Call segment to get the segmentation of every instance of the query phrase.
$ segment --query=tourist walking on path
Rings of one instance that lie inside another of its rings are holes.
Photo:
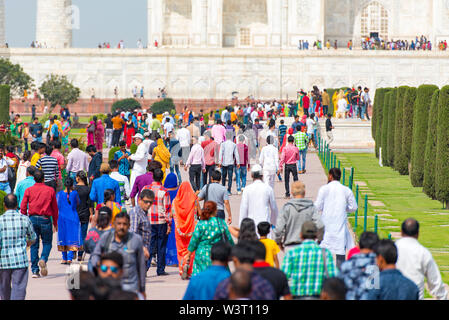
[[[232,260],[237,270],[241,270],[249,273],[251,285],[250,284],[251,289],[248,297],[247,298],[251,300],[277,300],[276,293],[270,282],[266,280],[255,271],[253,265],[255,261],[255,252],[252,243],[247,241],[242,241],[233,247],[231,253]],[[218,284],[215,294],[214,300],[228,300],[230,297],[230,287],[231,279],[227,278]]]
[[[273,189],[262,181],[263,177],[261,165],[254,165],[251,169],[251,175],[254,181],[251,185],[247,186],[243,192],[240,206],[239,225],[241,225],[243,219],[248,218],[253,219],[256,225],[262,222],[268,222],[274,225],[277,219],[278,213],[278,208],[276,203]]]
[[[169,133],[169,151],[171,155],[170,160],[170,171],[171,173],[176,172],[179,184],[183,183],[182,182],[182,180],[181,173],[179,167],[181,159],[182,150],[179,142],[175,137],[175,135],[173,131]]]
[[[183,300],[213,300],[217,286],[222,281],[231,276],[228,265],[228,263],[231,253],[232,248],[230,244],[225,242],[216,242],[211,248],[211,265],[205,270],[191,278],[191,279],[184,295]]]
[[[223,124],[222,120],[218,119],[216,123],[212,128],[211,130],[211,134],[215,142],[219,145],[220,145],[227,139],[226,136],[226,130]]]
[[[144,187],[142,191],[148,189],[152,191],[155,196],[154,201],[151,207],[150,222],[151,220],[151,244],[150,257],[149,261],[151,261],[154,256],[157,255],[157,275],[162,276],[169,275],[165,271],[166,259],[166,248],[167,242],[171,229],[171,205],[170,196],[167,189],[163,187],[162,182],[164,175],[161,169],[156,169],[153,173],[153,177],[154,181],[151,185]]]
[[[276,221],[275,240],[286,253],[293,248],[301,244],[301,240],[300,236],[302,225],[307,221],[311,221],[315,223],[319,232],[318,237],[319,239],[324,227],[319,214],[314,205],[313,201],[309,199],[305,199],[306,189],[305,185],[301,181],[297,181],[292,184],[292,189],[293,199],[289,200],[283,207]]]
[[[93,206],[90,200],[90,188],[88,185],[87,174],[83,171],[79,171],[76,176],[76,184],[74,187],[74,189],[78,194],[80,201],[77,207],[77,211],[80,223],[81,233],[81,244],[86,237],[89,223],[93,214]],[[82,261],[83,257],[84,251],[80,250],[78,253],[78,261]]]
[[[259,162],[263,169],[263,174],[264,182],[274,190],[274,186],[276,174],[279,170],[279,157],[278,150],[273,144],[274,139],[272,135],[268,135],[266,139],[267,139],[267,145],[262,148],[259,159]]]
[[[204,133],[205,140],[200,144],[204,151],[205,167],[206,172],[203,173],[203,185],[210,183],[211,179],[211,172],[215,171],[216,163],[219,153],[219,145],[212,139],[210,130]]]
[[[192,147],[188,158],[184,168],[185,171],[189,170],[189,177],[190,183],[195,192],[201,189],[201,177],[202,173],[206,173],[206,166],[204,154],[204,150],[198,142],[198,138],[194,137],[192,139]]]
[[[91,262],[94,267],[99,267],[100,258],[102,253],[109,253],[115,251],[121,254],[125,262],[123,270],[123,276],[121,280],[123,290],[130,291],[140,294],[144,299],[146,295],[145,293],[146,273],[145,258],[143,248],[143,242],[141,236],[132,232],[129,232],[130,224],[130,218],[128,214],[122,212],[116,216],[113,229],[104,233],[96,246],[91,258]]]
[[[121,117],[119,113],[116,113],[116,114],[111,120],[113,124],[113,128],[112,145],[114,147],[119,145],[120,138],[122,131],[122,129],[125,124],[125,122]]]
[[[35,184],[34,175],[34,174],[37,169],[33,166],[29,166],[26,170],[26,178],[19,182],[16,186],[15,194],[17,198],[18,203],[18,207],[20,208],[22,200],[23,200],[24,194],[26,190],[27,189]]]
[[[85,252],[91,255],[89,259],[88,265],[89,271],[92,271],[92,267],[91,258],[97,244],[103,233],[113,228],[111,224],[112,214],[112,210],[108,207],[102,207],[98,212],[98,217],[96,225],[91,227],[87,233],[86,237],[84,239],[83,250],[84,248]]]
[[[174,221],[174,225],[176,229],[175,234],[177,254],[177,261],[179,261],[179,269],[180,275],[184,280],[192,275],[193,267],[193,257],[188,264],[186,257],[188,253],[187,249],[191,240],[195,228],[197,217],[199,217],[201,212],[198,199],[193,190],[189,182],[183,182],[179,188],[177,195],[174,199],[172,205],[172,212]]]
[[[53,150],[50,156],[56,159],[57,159],[58,165],[58,171],[59,171],[56,179],[57,183],[57,187],[56,191],[58,192],[62,190],[64,188],[62,178],[62,173],[65,169],[67,165],[67,161],[64,156],[61,152],[61,146],[62,146],[60,141],[56,141],[52,143],[53,149]]]
[[[89,164],[88,173],[89,180],[92,182],[95,179],[99,178],[101,175],[101,171],[100,171],[103,159],[102,154],[101,152],[97,152],[97,148],[93,145],[89,145],[86,149],[86,151],[89,155],[91,158],[91,160]]]
[[[28,269],[29,263],[27,253],[27,248],[33,244],[37,238],[36,234],[33,229],[32,223],[28,217],[19,213],[17,209],[18,203],[15,195],[9,194],[4,198],[4,205],[6,212],[0,216],[0,300],[25,300],[28,277]]]
[[[63,119],[61,125],[62,132],[61,143],[64,152],[67,152],[68,150],[69,140],[69,136],[71,128],[69,121],[65,119]]]
[[[119,173],[119,166],[117,161],[116,160],[112,160],[108,162],[111,170],[110,177],[118,182],[119,184],[121,196],[121,204],[125,204],[126,200],[130,197],[130,192],[131,192],[129,184],[129,178]]]
[[[131,200],[131,205],[135,207],[135,199],[140,193],[142,189],[146,186],[151,185],[154,180],[153,179],[153,171],[156,169],[160,169],[161,167],[160,163],[156,161],[151,161],[149,165],[148,166],[148,172],[137,177],[133,185],[130,196]]]
[[[35,184],[27,189],[25,191],[20,210],[22,214],[29,216],[32,223],[34,231],[36,232],[37,240],[31,247],[30,251],[32,267],[33,278],[40,277],[39,270],[42,276],[48,275],[47,264],[48,259],[52,246],[53,232],[57,232],[58,224],[58,208],[55,191],[54,189],[44,184],[44,175],[39,169],[34,172]],[[39,240],[42,239],[43,249],[39,259]]]
[[[154,201],[154,193],[150,190],[146,189],[141,192],[138,199],[138,205],[132,208],[129,213],[130,221],[130,232],[136,233],[142,237],[145,260],[148,260],[150,256],[151,232],[151,226],[150,222],[148,218],[148,212],[151,206]]]
[[[221,183],[221,175],[220,171],[216,170],[211,173],[211,182],[203,187],[199,193],[198,196],[199,201],[205,200],[205,202],[210,201],[214,201],[217,205],[217,216],[225,221],[225,208],[228,215],[227,223],[230,225],[232,222],[232,216],[231,209],[229,201],[229,196],[227,190]]]
[[[320,188],[315,202],[315,206],[322,214],[321,219],[325,227],[324,237],[321,243],[321,247],[329,249],[332,253],[336,255],[336,259],[337,267],[340,268],[341,263],[345,261],[346,250],[352,249],[355,245],[347,225],[347,214],[355,212],[358,207],[353,192],[347,187],[340,183],[341,173],[340,169],[336,168],[329,169],[328,184]]]
[[[115,195],[115,201],[121,204],[121,196],[119,183],[113,179],[109,176],[110,168],[107,163],[102,164],[100,169],[102,176],[94,180],[91,186],[90,196],[90,200],[94,203],[100,204],[104,202],[104,194],[105,190],[110,189]]]
[[[108,115],[107,113],[107,117],[105,120],[105,138],[107,147],[110,148],[112,147],[113,127],[112,119],[112,115],[109,113]]]
[[[40,169],[44,173],[45,183],[48,186],[52,187],[56,193],[57,187],[57,179],[59,176],[59,167],[58,160],[50,155],[53,150],[51,146],[47,145],[46,147],[45,156],[41,157],[38,161],[36,165],[36,169]]]
[[[136,132],[136,127],[132,119],[132,115],[130,114],[126,123],[125,122],[124,133],[124,138],[126,142],[127,148],[130,148],[131,145],[135,134]]]
[[[166,147],[164,143],[162,138],[158,138],[157,140],[157,144],[156,148],[154,148],[152,155],[152,157],[153,161],[157,161],[161,163],[162,167],[161,169],[164,174],[164,179],[161,181],[164,181],[166,174],[166,170],[169,168],[170,164],[170,159],[171,155],[169,151]]]
[[[240,167],[236,168],[236,177],[237,193],[240,195],[242,191],[246,186],[247,176],[247,172],[250,168],[248,146],[245,139],[245,136],[241,134],[238,137],[238,141],[237,148],[240,162],[236,163],[240,165]]]
[[[360,253],[354,255],[348,260],[342,263],[339,276],[344,282],[347,289],[346,300],[367,300],[369,291],[371,289],[378,284],[378,277],[379,269],[376,263],[376,254],[373,252],[375,247],[379,241],[377,234],[372,232],[363,232],[360,237],[359,243],[360,249]]]
[[[77,139],[72,139],[70,144],[72,148],[71,152],[67,155],[67,165],[66,170],[71,178],[75,179],[78,172],[83,171],[87,172],[89,165],[88,158],[87,154],[79,149],[79,143]]]
[[[316,241],[318,229],[314,222],[310,221],[305,221],[301,228],[301,244],[293,248],[286,253],[283,262],[281,270],[285,273],[289,282],[290,289],[294,300],[318,300],[320,296],[322,284],[325,278],[331,278],[337,275],[338,271],[334,263],[332,254],[328,249],[320,248]]]
[[[184,164],[186,163],[189,156],[190,150],[191,138],[189,130],[186,127],[188,126],[184,123],[178,131],[177,130],[176,139],[179,141],[182,152],[182,163]]]
[[[246,139],[248,145],[248,149],[249,159],[252,160],[256,160],[258,151],[257,147],[258,145],[256,136],[251,124],[248,124],[244,129],[243,135],[247,138]]]
[[[73,190],[74,182],[70,177],[65,180],[65,190],[58,192],[57,196],[58,209],[59,213],[58,220],[58,251],[62,252],[62,264],[71,264],[74,256],[74,252],[78,251],[82,245],[81,232],[81,226],[77,210],[77,206],[81,203],[77,191]]]
[[[148,149],[144,143],[142,143],[144,139],[141,134],[136,134],[133,138],[134,142],[137,146],[137,150],[136,153],[129,156],[129,160],[133,160],[134,164],[133,169],[131,173],[130,184],[132,188],[137,177],[146,173],[146,169],[148,165]]]
[[[207,269],[211,264],[211,247],[216,243],[225,240],[234,246],[234,242],[228,229],[223,220],[216,217],[216,213],[217,207],[215,203],[211,201],[207,201],[204,205],[200,213],[200,219],[196,225],[187,249],[188,251],[184,258],[186,264],[190,264],[190,261],[193,260],[193,265],[192,276],[193,276]],[[194,257],[191,256],[194,252]]]
[[[239,166],[240,161],[238,151],[236,144],[232,140],[232,132],[226,132],[226,141],[222,143],[220,147],[218,163],[221,167],[222,175],[222,185],[225,186],[226,184],[226,179],[228,179],[228,194],[231,195],[232,183],[233,178],[234,164],[237,163],[237,168],[241,167]]]
[[[90,121],[86,129],[87,133],[87,144],[90,145],[95,145],[95,134],[96,130],[97,118],[95,115],[93,118],[94,119]]]
[[[24,180],[27,176],[26,171],[27,173],[27,169],[30,165],[31,153],[30,151],[25,151],[20,162],[17,170],[16,183],[15,189],[14,191],[15,193],[20,182]],[[20,206],[20,199],[19,201],[19,208]]]
[[[329,147],[331,143],[332,143],[334,139],[333,136],[332,131],[334,128],[331,121],[332,115],[328,113],[325,125],[326,127],[326,133],[328,140],[327,144],[328,144]],[[330,148],[329,150],[331,150]]]
[[[298,166],[299,174],[303,174],[306,173],[306,160],[307,154],[308,138],[306,132],[305,134],[306,129],[306,126],[301,126],[301,129],[293,135],[295,142],[295,144],[299,151],[300,159],[299,161],[298,159]]]
[[[285,197],[290,199],[290,173],[293,177],[293,181],[298,181],[297,163],[298,163],[300,158],[299,155],[299,149],[294,145],[294,141],[295,141],[294,137],[290,135],[287,139],[289,143],[282,150],[280,158],[279,168],[279,173],[282,173],[284,164],[285,164],[285,172],[284,176],[285,190]]]
[[[114,158],[118,163],[118,171],[121,175],[126,176],[129,180],[130,176],[130,167],[129,158],[132,154],[130,152],[126,150],[126,142],[124,141],[120,141],[119,145],[120,149],[114,153]]]
[[[98,151],[102,152],[105,133],[105,129],[102,123],[102,120],[99,119],[96,126],[95,133],[95,145]]]
[[[11,166],[15,164],[15,162],[9,158],[5,156],[4,155],[4,151],[1,147],[0,150],[0,190],[3,191],[8,194],[11,193],[11,189],[10,184],[8,180],[8,166]]]
[[[166,266],[179,266],[178,258],[178,254],[177,250],[175,233],[177,232],[175,223],[174,214],[175,216],[173,202],[177,196],[179,189],[179,187],[176,175],[173,172],[167,175],[164,183],[164,187],[166,188],[169,193],[170,197],[170,201],[172,206],[172,215],[171,230],[168,236],[166,254]]]
[[[424,281],[426,278],[429,293],[439,300],[447,300],[448,295],[441,277],[440,271],[431,254],[430,251],[418,242],[419,232],[419,222],[412,218],[408,218],[402,223],[401,230],[401,234],[402,238],[396,241],[396,245],[398,252],[398,260],[396,264],[397,269],[406,277],[413,281],[419,287],[419,299],[424,300]]]
[[[377,264],[381,272],[380,273],[378,283],[379,285],[369,290],[367,300],[419,300],[419,289],[415,283],[401,273],[396,267],[398,256],[398,251],[396,246],[393,241],[386,239],[379,241],[375,248],[376,257]]]

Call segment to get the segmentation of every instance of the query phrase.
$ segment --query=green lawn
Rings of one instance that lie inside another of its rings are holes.
[[[442,204],[429,198],[423,193],[421,188],[415,188],[411,185],[409,176],[402,176],[391,168],[379,166],[377,158],[372,154],[337,154],[337,162],[341,160],[341,166],[347,168],[346,174],[347,178],[351,167],[355,168],[354,183],[361,182],[367,186],[360,186],[362,198],[366,193],[371,194],[368,199],[382,202],[385,206],[378,206],[368,205],[368,230],[374,230],[374,216],[378,214],[384,216],[379,216],[379,236],[385,238],[391,233],[393,239],[399,237],[400,227],[403,220],[410,217],[417,219],[420,223],[420,233],[419,242],[430,250],[439,266],[445,283],[449,283],[449,211],[442,209]],[[358,236],[363,231],[363,201],[359,200],[358,226],[356,232]],[[349,219],[352,225],[356,222],[353,214]]]

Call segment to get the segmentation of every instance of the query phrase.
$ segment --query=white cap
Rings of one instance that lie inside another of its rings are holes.
[[[133,138],[138,138],[142,140],[144,140],[144,136],[143,138],[142,134],[139,133],[135,135],[131,138],[135,139]]]
[[[259,164],[255,164],[257,165],[251,166],[251,173],[262,173],[262,168]]]

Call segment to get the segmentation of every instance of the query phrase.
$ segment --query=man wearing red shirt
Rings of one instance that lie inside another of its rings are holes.
[[[294,141],[294,137],[290,135],[288,138],[288,142],[287,146],[283,148],[280,159],[279,170],[278,174],[283,171],[283,166],[285,163],[285,173],[284,177],[286,194],[285,195],[286,198],[290,198],[290,192],[289,183],[290,173],[292,173],[294,181],[298,181],[297,163],[300,159],[299,154],[299,149],[295,146]]]
[[[146,189],[153,191],[154,195],[154,200],[150,208],[148,213],[150,217],[151,229],[150,254],[148,264],[150,264],[154,256],[157,255],[157,275],[162,277],[169,274],[165,272],[166,260],[166,249],[168,237],[171,231],[171,207],[170,196],[167,189],[163,187],[161,182],[164,175],[161,169],[156,169],[153,173],[154,182],[150,185],[143,188],[142,191]]]
[[[219,149],[219,145],[211,138],[211,134],[209,130],[204,133],[204,137],[207,139],[201,143],[201,146],[204,150],[204,154],[206,166],[206,168],[205,166],[206,172],[203,173],[203,185],[205,185],[209,183],[211,183],[211,179],[210,174],[215,170],[216,160],[217,156],[218,158]],[[207,178],[209,174],[209,180],[208,182]]]
[[[45,277],[48,273],[46,264],[52,247],[53,232],[57,232],[58,212],[55,190],[51,187],[44,184],[44,175],[42,171],[36,169],[34,176],[36,184],[25,190],[24,196],[22,201],[20,210],[23,215],[28,215],[32,223],[35,232],[37,236],[37,241],[32,245],[30,250],[31,254],[31,258],[33,278],[37,278],[41,275]],[[39,238],[41,238],[43,246],[41,256],[39,259]],[[53,231],[52,229],[53,222]]]
[[[303,104],[304,114],[307,115],[308,118],[309,116],[310,99],[307,94],[304,94],[303,99]]]

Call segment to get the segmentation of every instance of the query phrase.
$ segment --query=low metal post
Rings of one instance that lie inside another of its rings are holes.
[[[345,185],[345,170],[346,172],[345,168],[343,168],[342,177],[343,185]]]
[[[367,229],[367,220],[368,204],[368,196],[366,193],[365,197],[364,208],[364,233]]]
[[[378,231],[378,216],[376,213],[375,218],[374,227],[374,231],[377,235]]]
[[[342,168],[341,167],[341,162],[339,159],[338,164],[338,169]]]

